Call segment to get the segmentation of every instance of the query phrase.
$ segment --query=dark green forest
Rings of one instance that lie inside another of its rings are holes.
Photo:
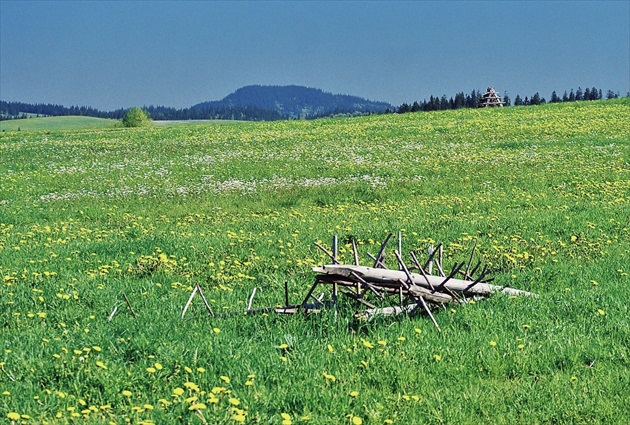
[[[377,102],[354,96],[333,94],[317,89],[298,86],[246,86],[218,101],[203,102],[187,108],[176,108],[164,106],[143,106],[142,108],[153,120],[201,120],[206,119],[229,120],[268,121],[288,119],[313,119],[335,116],[350,116],[377,113],[399,113],[467,108],[477,108],[483,95],[482,91],[476,89],[467,94],[460,92],[448,99],[446,95],[432,96],[428,99],[406,103],[396,107],[385,102]],[[35,116],[85,116],[114,119],[121,119],[130,108],[122,108],[111,111],[103,111],[87,106],[75,106],[67,107],[56,104],[34,104],[25,102],[0,100],[0,120],[23,119]],[[583,89],[580,87],[576,90],[565,91],[561,96],[554,90],[548,101],[538,93],[528,96],[515,95],[513,102],[508,93],[504,92],[501,99],[505,106],[522,106],[561,102],[585,101],[616,98],[620,95],[609,89],[604,96],[601,89],[595,87]]]

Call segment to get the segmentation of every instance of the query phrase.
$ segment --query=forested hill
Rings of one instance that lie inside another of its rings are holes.
[[[388,109],[393,109],[392,105],[385,102],[377,102],[354,96],[328,93],[318,89],[292,85],[288,86],[269,86],[254,85],[241,88],[221,100],[205,102],[194,105],[193,109],[212,109],[220,107],[236,108],[249,107],[276,112],[284,118],[311,118],[342,114],[367,113],[382,113]]]

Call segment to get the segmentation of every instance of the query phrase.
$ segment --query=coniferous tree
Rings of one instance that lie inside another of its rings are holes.
[[[567,102],[569,101],[569,97],[566,90],[565,90],[563,95],[562,98],[562,102]]]
[[[410,107],[407,103],[403,103],[398,109],[398,113],[401,114],[406,113],[410,111]]]
[[[517,94],[514,101],[514,106],[522,106],[524,105],[523,101],[520,96],[520,95]]]
[[[581,88],[582,87],[578,87],[578,88],[575,94],[575,99],[576,101],[580,101],[584,100],[584,94]]]
[[[551,95],[550,103],[555,103],[560,102],[561,99],[558,96],[556,92],[557,91],[553,91]]]
[[[450,105],[449,101],[446,96],[447,95],[443,95],[440,100],[440,110],[446,110],[450,109]]]
[[[569,101],[572,102],[577,100],[576,97],[576,96],[572,88],[569,95]]]

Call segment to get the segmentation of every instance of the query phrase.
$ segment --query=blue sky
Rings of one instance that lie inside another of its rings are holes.
[[[274,85],[295,84],[397,104],[445,94],[449,97],[457,92],[494,86],[500,93],[531,95],[537,92],[548,99],[553,89],[562,92],[579,86],[618,91],[623,95],[630,90],[630,1],[620,1],[358,2],[195,2],[147,1],[79,2],[0,0],[0,100],[92,106],[105,110],[138,105],[164,105],[184,108],[203,101],[220,99],[240,87],[251,84]]]

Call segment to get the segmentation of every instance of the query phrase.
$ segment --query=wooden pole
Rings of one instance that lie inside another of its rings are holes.
[[[190,296],[183,309],[181,317],[183,319],[192,301],[194,296],[198,290],[198,285],[195,285],[195,286]]]
[[[196,285],[199,293],[206,308],[210,315],[214,317],[214,314],[207,300],[206,299],[200,286],[198,284]],[[253,294],[252,297],[253,299]]]
[[[359,265],[359,261],[358,252],[355,240],[353,238],[352,240],[352,246],[353,250],[354,262],[355,265]]]
[[[134,318],[137,318],[137,316],[132,307],[129,301],[129,300],[124,292],[122,294],[126,302],[126,303]]]
[[[247,306],[246,311],[250,311],[253,300],[254,297],[257,289],[258,288],[254,287],[251,295],[248,301],[248,302]]]
[[[407,276],[404,271],[348,265],[327,265],[319,267],[313,267],[314,272],[324,275],[329,274],[350,277],[353,271],[367,281],[372,283],[381,282],[394,282],[398,280],[407,281]],[[532,293],[511,288],[506,288],[501,286],[491,285],[480,281],[473,287],[469,287],[471,281],[452,278],[446,285],[449,289],[456,291],[465,291],[478,294],[488,294],[492,292],[501,292],[510,295],[533,295]],[[428,287],[427,283],[424,277],[415,273],[410,273],[413,283],[420,286]],[[426,277],[432,285],[437,286],[445,279],[439,276],[427,275]]]
[[[386,246],[392,236],[393,236],[390,232],[382,244],[379,251],[378,255],[377,255],[374,263],[374,267],[378,267],[380,263],[384,269],[385,267],[386,269],[384,257],[385,251]]]

